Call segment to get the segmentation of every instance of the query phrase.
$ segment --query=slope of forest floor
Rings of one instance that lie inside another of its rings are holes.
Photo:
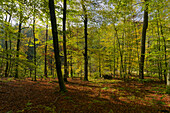
[[[0,83],[0,113],[7,113],[5,112],[12,113],[51,113],[157,113],[166,112],[170,111],[170,95],[165,94],[165,85],[157,81],[151,81],[142,83],[138,81],[133,80],[125,81],[117,79],[109,80],[99,79],[95,79],[88,81],[90,82],[80,80],[80,78],[73,78],[75,79],[68,78],[68,83],[66,85],[68,92],[64,93],[58,93],[59,87],[57,79],[49,79],[43,80],[33,81],[29,78],[21,80],[16,80],[9,78],[1,78]]]

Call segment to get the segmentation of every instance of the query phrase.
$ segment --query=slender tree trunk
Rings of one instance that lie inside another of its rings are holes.
[[[67,4],[67,0],[64,0],[63,6],[64,4],[63,15],[63,43],[64,57],[64,81],[67,82],[68,73],[67,60],[67,55],[66,42],[66,16]]]
[[[84,15],[84,28],[85,42],[85,49],[84,58],[85,62],[84,71],[85,75],[84,78],[85,81],[88,81],[88,61],[87,48],[87,34],[88,36],[87,31],[87,22],[88,24],[87,12],[86,8],[84,4],[84,0],[82,4]]]
[[[46,32],[46,38],[45,51],[45,63],[44,76],[47,77],[47,46],[48,34],[48,19],[47,19]]]
[[[66,91],[66,87],[65,87],[62,75],[61,67],[61,63],[59,53],[59,49],[58,38],[58,34],[56,20],[55,11],[54,4],[54,0],[49,0],[50,17],[51,21],[52,30],[53,38],[53,42],[55,57],[56,63],[55,61],[56,65],[56,68],[59,82],[60,90],[60,91],[64,92]]]
[[[53,56],[51,56],[50,65],[51,63],[50,69],[51,67],[51,75],[53,75]]]
[[[16,58],[17,60],[16,65],[16,69],[15,78],[18,78],[18,64],[19,56],[20,44],[21,32],[21,28],[22,24],[20,20],[19,27],[18,35],[17,44],[17,53]]]
[[[137,53],[136,51],[138,59],[138,64],[139,62],[139,56],[138,47],[139,43],[138,45],[138,39],[137,41],[138,36],[136,27],[137,27],[135,23],[134,22],[135,33],[136,43],[137,49]],[[139,69],[140,68],[136,69],[139,70]],[[138,65],[139,67],[139,64]],[[138,75],[138,72],[137,73]]]
[[[33,24],[33,31],[34,45],[34,66],[35,64],[34,72],[35,76],[34,74],[34,81],[36,81],[36,45],[35,40],[36,42],[35,33],[35,5],[34,7],[34,11]]]
[[[5,39],[6,37],[5,42],[6,54],[6,64],[5,73],[5,77],[8,77],[8,39],[7,38],[8,34],[6,30],[5,33]],[[8,27],[7,25],[6,27]]]
[[[114,61],[113,59],[114,63],[114,71],[113,69],[114,73],[113,71],[114,77],[115,79],[115,77],[116,72],[115,74],[116,69],[115,71],[116,66],[115,68],[116,60],[116,56],[115,58],[116,50],[115,51],[116,43],[116,38],[114,36]]]
[[[90,61],[89,67],[90,75],[91,77],[91,68],[92,70],[91,66],[92,68],[91,63],[92,65],[91,61],[91,57],[90,56],[90,60],[89,63]]]
[[[12,68],[11,64],[12,66],[11,59],[12,55],[10,53],[9,59],[10,57],[9,69],[9,75],[11,78],[11,72]],[[12,49],[12,43],[11,39],[9,40],[10,46],[10,52]]]
[[[5,77],[8,77],[9,61],[8,61],[8,57],[9,55],[8,55],[8,39],[7,39],[8,38],[8,34],[6,30],[6,36],[5,37],[6,37],[6,40],[5,40],[5,47],[6,47],[6,51],[7,53],[6,54],[7,61],[6,61]],[[11,13],[9,18],[9,20],[8,19],[7,28],[9,26],[9,23],[11,21],[11,16],[13,15]],[[11,12],[12,13],[12,12]]]
[[[145,6],[144,15],[143,28],[142,33],[141,48],[141,54],[139,68],[139,77],[140,79],[144,79],[144,67],[145,53],[145,47],[146,37],[146,33],[148,25],[148,0],[145,0]]]
[[[159,54],[158,59],[158,67],[159,73],[158,71],[159,75],[159,78],[162,82],[162,70],[161,57],[160,59],[161,56]],[[160,52],[160,45],[161,47],[160,43],[160,39],[159,28],[158,19],[157,21],[157,31],[158,35],[157,44],[159,52]]]
[[[169,67],[167,62],[166,66],[167,65],[168,66],[167,69],[168,72],[167,73],[167,92],[170,92],[170,57],[169,59]],[[170,41],[168,39],[167,41],[167,51],[169,51],[170,49]],[[164,72],[165,74],[166,72],[167,71]],[[161,27],[161,29],[162,29],[162,28]]]
[[[163,41],[164,41],[164,63],[165,63],[165,69],[164,69],[164,82],[165,82],[165,85],[167,83],[168,80],[167,79],[166,77],[167,77],[167,69],[168,69],[168,63],[167,63],[167,50],[166,50],[168,44],[166,45],[166,40],[163,34],[162,24],[160,22],[161,34],[163,38]],[[168,43],[168,42],[167,42]],[[170,72],[169,73],[170,73]],[[170,76],[170,75],[169,75]],[[170,78],[169,79],[170,79]]]
[[[71,78],[73,78],[73,71],[72,64],[73,66],[72,55],[72,50],[71,52]]]
[[[118,41],[119,50],[121,59],[119,60],[121,61],[120,68],[120,78],[122,78],[122,74],[123,66],[123,53],[122,52],[120,43],[117,31],[115,24],[114,27],[116,34],[115,34]]]

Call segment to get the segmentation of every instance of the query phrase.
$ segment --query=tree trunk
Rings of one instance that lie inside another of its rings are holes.
[[[6,62],[5,77],[8,77],[8,68],[9,68],[9,62],[8,62],[8,39],[7,39],[8,33],[6,32],[6,40],[5,41],[6,52],[7,52],[6,57],[7,58],[7,62]],[[7,27],[9,26],[9,23],[11,21],[11,16],[13,15],[11,13],[7,24]],[[12,12],[11,12],[12,13]]]
[[[72,50],[71,53],[71,65],[70,63],[71,67],[71,78],[73,78],[73,71],[72,64],[73,66],[72,55]]]
[[[161,60],[161,56],[159,54],[158,59],[158,67],[159,73],[158,71],[159,75],[159,79],[162,81],[162,67]],[[157,31],[158,35],[157,44],[159,52],[162,51],[160,49],[161,45],[160,44],[160,39],[159,28],[158,19],[157,21]],[[159,11],[157,12],[159,13]],[[158,15],[159,15],[160,14],[158,14]],[[157,17],[158,17],[158,16],[157,15]]]
[[[137,28],[136,30],[137,26],[134,21],[135,34],[136,42],[137,50],[136,54],[137,52],[138,62],[139,64],[139,58],[138,45],[139,45],[138,42],[137,37],[138,39]],[[139,66],[139,65],[138,64],[138,66]],[[137,70],[138,70],[138,69],[137,68]],[[138,72],[137,73],[138,75]]]
[[[113,59],[114,64],[114,68],[113,73],[115,75],[113,75],[115,79],[116,72],[115,74],[116,68],[115,70],[116,66],[115,68],[116,61],[116,57],[115,56],[116,52],[115,47],[116,49],[116,38],[114,36],[114,44],[113,42],[114,46],[113,44],[114,52],[114,61]]]
[[[162,24],[160,22],[161,34],[163,38],[163,41],[164,41],[164,63],[165,63],[165,69],[164,69],[164,82],[165,82],[165,85],[168,80],[165,80],[169,78],[166,78],[167,75],[167,69],[168,69],[167,67],[168,67],[168,64],[166,60],[167,60],[167,50],[166,50],[168,44],[166,45],[166,40],[163,34]],[[170,75],[169,75],[170,76]],[[170,78],[169,79],[170,79]]]
[[[67,0],[64,0],[63,6],[64,4],[63,15],[63,43],[64,57],[64,81],[67,82],[68,73],[67,60],[67,53],[66,49],[67,51],[66,46],[66,16],[67,2],[66,4]]]
[[[142,33],[141,48],[141,54],[139,68],[139,77],[140,79],[144,79],[144,67],[145,53],[145,48],[146,36],[146,32],[148,25],[148,0],[145,0],[145,6],[144,15],[143,28]]]
[[[46,38],[45,51],[45,63],[44,76],[47,77],[47,46],[48,34],[48,19],[47,19],[46,32]]]
[[[16,58],[17,60],[16,65],[16,69],[15,78],[18,78],[18,63],[19,57],[20,43],[21,32],[21,28],[22,24],[20,19],[18,34],[17,45],[17,53]]]
[[[87,22],[88,24],[87,12],[86,8],[84,4],[84,0],[82,4],[84,15],[84,28],[85,42],[85,48],[84,59],[85,63],[84,70],[85,75],[84,78],[85,81],[88,81],[88,61],[87,48],[87,34],[88,36],[87,31]]]
[[[167,77],[167,93],[169,93],[170,95],[170,57],[169,60],[169,67],[167,62],[167,64],[168,68],[166,69],[168,70]],[[168,52],[170,49],[170,40],[167,40],[167,47],[168,51],[167,49]]]
[[[56,67],[58,78],[60,89],[60,91],[65,92],[66,90],[66,86],[65,88],[64,82],[62,77],[61,64],[59,53],[59,49],[58,38],[58,34],[56,20],[55,11],[54,4],[54,0],[49,0],[50,17],[51,21],[52,30],[53,38],[53,42],[55,57],[56,62],[54,63],[56,63]]]
[[[122,78],[122,74],[123,66],[123,52],[122,52],[120,43],[117,31],[115,24],[114,27],[116,33],[115,34],[118,41],[119,50],[121,59],[119,60],[121,61],[120,68],[120,78]]]
[[[5,42],[6,54],[6,64],[5,73],[5,77],[8,77],[8,42],[7,38],[8,34],[6,30],[5,33],[5,39],[6,37]],[[8,27],[7,25],[6,27]]]
[[[35,33],[35,5],[34,7],[34,11],[33,24],[33,31],[34,45],[34,63],[35,67],[34,72],[35,76],[34,74],[34,81],[36,81],[36,47],[35,40],[36,42]]]

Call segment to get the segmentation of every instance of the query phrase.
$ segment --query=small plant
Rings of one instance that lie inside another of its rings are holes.
[[[28,106],[32,105],[33,104],[29,102],[25,105]]]
[[[128,96],[127,98],[130,100],[135,100],[136,97],[134,96]]]
[[[48,83],[52,83],[52,81],[48,81]]]
[[[160,100],[159,99],[156,103],[156,104],[161,105],[165,105],[165,102],[163,102]]]
[[[112,109],[110,109],[109,113],[114,113]]]
[[[106,90],[110,88],[108,87],[105,87],[101,89]]]
[[[5,113],[13,113],[13,111],[11,110],[7,112]]]
[[[68,96],[67,96],[63,98],[69,100],[72,98]]]
[[[11,81],[15,79],[12,77],[13,78],[8,78],[7,81]]]
[[[94,103],[98,103],[103,104],[103,102],[99,100],[95,100],[91,101]]]

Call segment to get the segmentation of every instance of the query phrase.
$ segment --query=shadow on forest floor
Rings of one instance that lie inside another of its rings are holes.
[[[159,88],[160,84],[152,83],[142,84],[135,81],[128,82],[120,80],[115,79],[111,80],[105,80],[101,79],[88,81],[84,81],[77,79],[73,79],[69,78],[68,81],[69,81],[66,85],[68,92],[62,93],[56,92],[56,90],[60,90],[56,79],[54,80],[46,80],[30,81],[29,79],[25,80],[14,80],[7,82],[0,82],[0,112],[4,113],[8,111],[30,113],[40,112],[47,113],[89,113],[124,113],[122,112],[129,113],[135,113],[133,112],[140,113],[154,113],[161,112],[158,110],[170,110],[168,106],[169,106],[170,102],[170,96],[162,92],[165,87],[160,87]]]

